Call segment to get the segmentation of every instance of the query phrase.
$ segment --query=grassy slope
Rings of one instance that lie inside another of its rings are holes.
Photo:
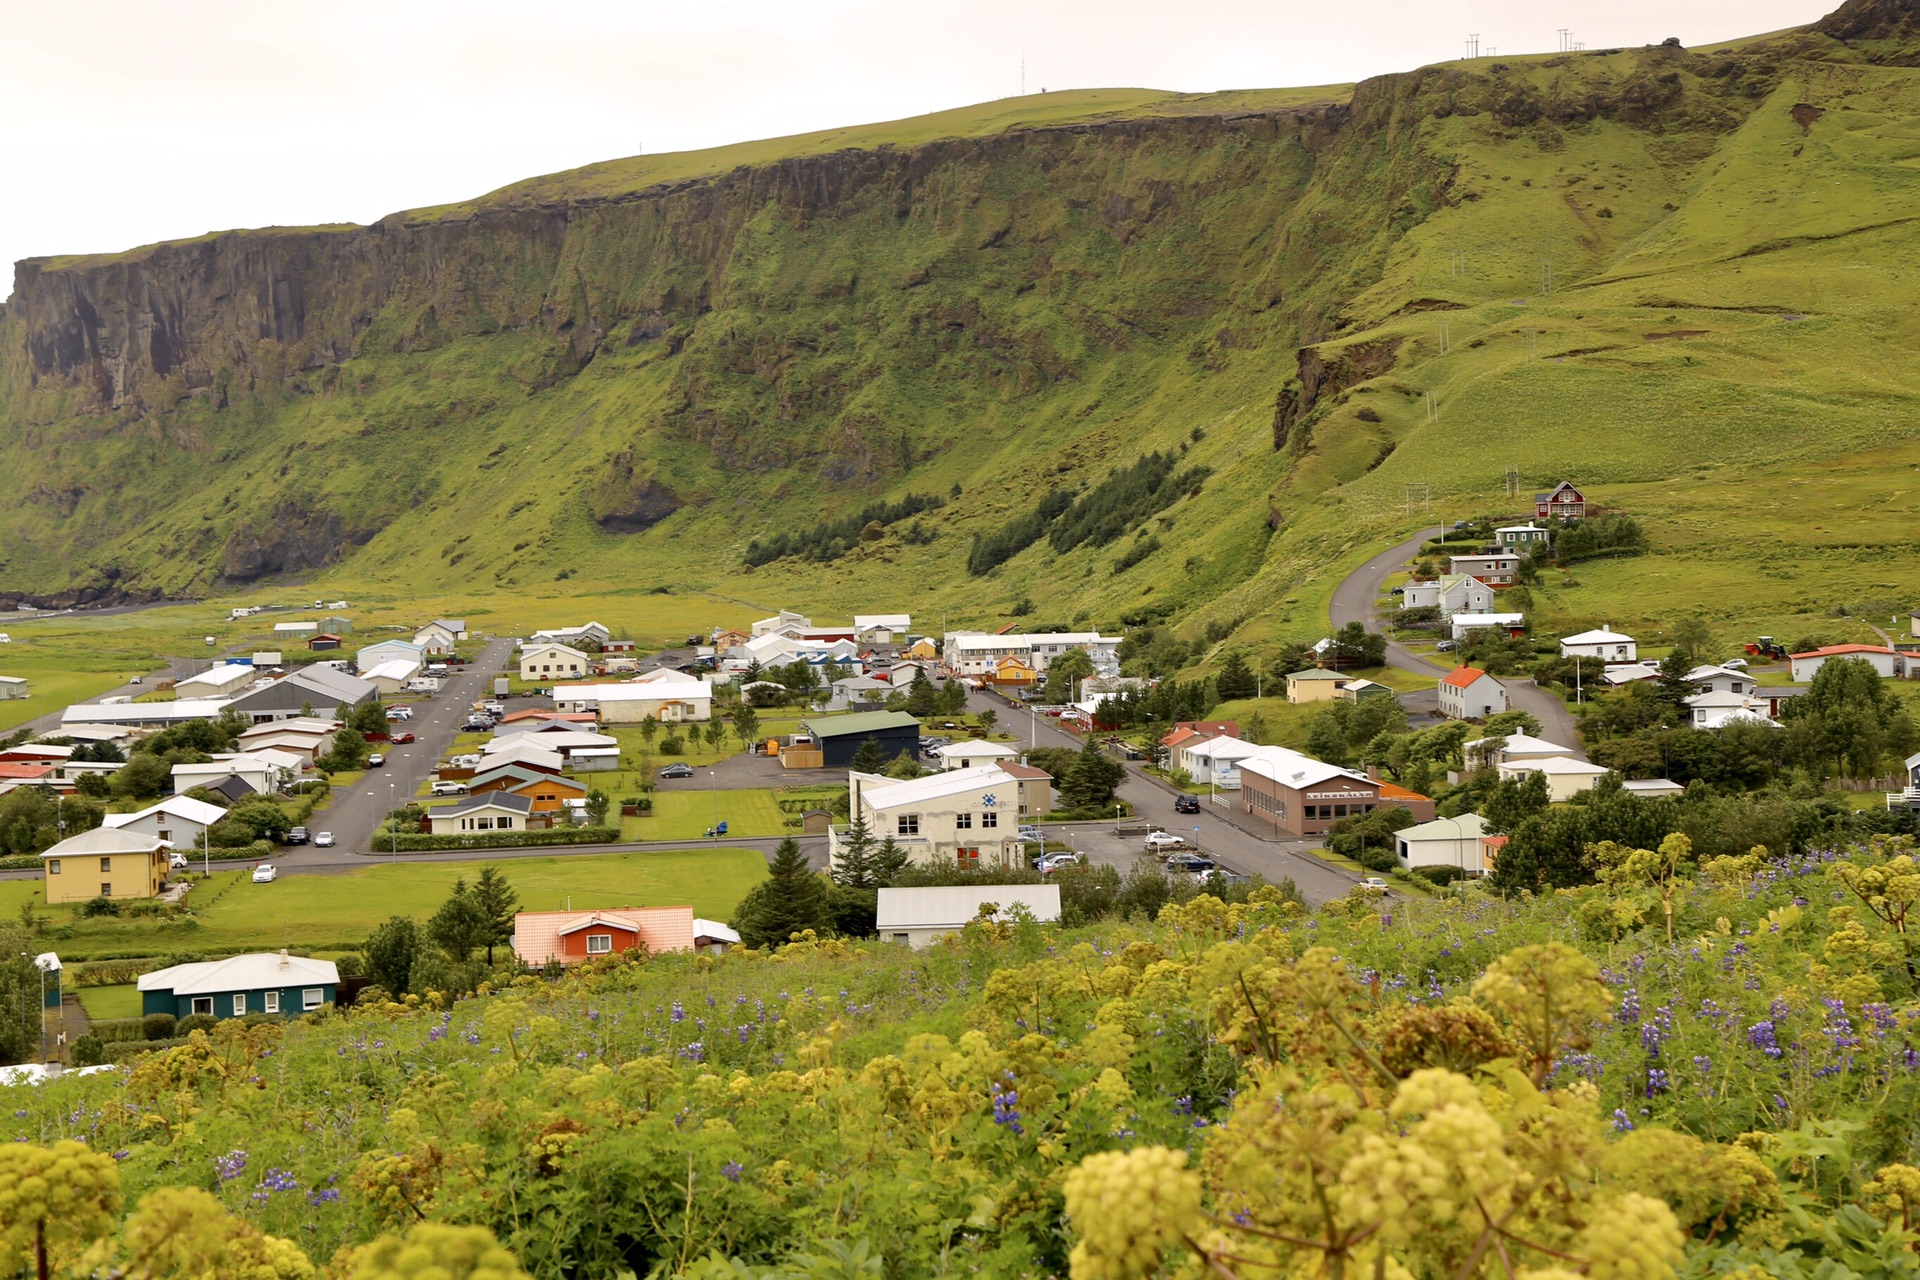
[[[769,209],[746,226],[683,350],[612,342],[579,374],[536,392],[552,353],[531,329],[451,338],[422,351],[366,343],[334,393],[260,400],[217,415],[189,402],[169,420],[185,451],[156,434],[69,433],[24,466],[43,489],[74,463],[197,492],[209,453],[253,476],[249,488],[149,511],[120,545],[129,569],[182,590],[205,590],[200,567],[241,509],[300,497],[392,521],[315,589],[402,622],[455,610],[505,632],[588,614],[647,640],[665,640],[787,603],[827,616],[898,607],[933,625],[996,624],[1021,596],[1038,602],[1033,621],[1113,624],[1129,609],[1161,603],[1177,620],[1233,622],[1232,646],[1313,636],[1343,570],[1410,528],[1405,486],[1431,484],[1437,519],[1519,508],[1500,491],[1510,465],[1528,490],[1565,477],[1646,520],[1657,555],[1585,568],[1536,594],[1542,623],[1656,628],[1695,609],[1730,640],[1754,631],[1866,638],[1832,608],[1895,601],[1910,537],[1899,520],[1920,458],[1910,295],[1920,72],[1791,58],[1793,41],[1731,56],[1782,69],[1756,102],[1701,57],[1680,62],[1681,102],[1653,122],[1509,126],[1483,112],[1432,109],[1438,93],[1604,94],[1667,65],[1641,53],[1522,59],[1443,83],[1428,72],[1397,88],[1406,108],[1313,162],[1285,147],[1086,141],[1057,172],[1041,175],[1008,162],[941,170],[904,221],[874,201],[804,224]],[[1061,95],[686,156],[640,157],[517,185],[468,206],[622,194],[772,159],[1088,120],[1300,104],[1337,95],[1320,90],[1191,100],[1131,91]],[[1060,556],[1037,547],[980,581],[963,573],[967,542],[1061,481],[1086,480],[1148,448],[1185,444],[1215,477],[1140,530],[1162,548],[1120,576],[1110,566],[1127,543]],[[831,565],[738,566],[747,539],[910,490],[945,492],[958,483],[964,495],[926,520],[939,536],[921,548],[887,537]],[[1294,346],[1331,331],[1331,346],[1400,341],[1393,367],[1320,405],[1282,454],[1269,445],[1275,391],[1293,372]],[[617,453],[690,503],[644,535],[609,535],[592,522],[593,487]],[[1140,194],[1173,183],[1180,214],[1113,228],[1074,191]],[[1789,110],[1802,101],[1827,108],[1805,129]],[[898,287],[930,265],[932,284]]]

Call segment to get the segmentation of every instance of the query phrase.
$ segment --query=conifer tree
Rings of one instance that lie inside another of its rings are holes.
[[[804,930],[824,931],[829,923],[827,883],[810,869],[797,843],[790,837],[781,840],[767,878],[750,890],[737,907],[731,923],[748,947],[777,947]]]
[[[874,887],[875,867],[875,843],[862,815],[855,817],[840,845],[840,851],[834,867],[834,880],[843,886],[859,888]]]
[[[868,736],[860,745],[851,761],[851,769],[857,772],[868,773],[878,773],[886,762],[883,750],[876,738]]]

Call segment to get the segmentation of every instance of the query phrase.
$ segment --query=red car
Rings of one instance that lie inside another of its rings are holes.
[[[392,744],[397,745],[409,744],[415,742],[415,735],[409,732],[399,732],[391,735],[389,740]]]

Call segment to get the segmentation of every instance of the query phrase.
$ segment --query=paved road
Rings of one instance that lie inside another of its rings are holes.
[[[1370,632],[1382,632],[1375,606],[1388,576],[1407,565],[1431,535],[1424,533],[1378,554],[1352,572],[1337,586],[1330,603],[1330,618],[1336,630],[1356,620]],[[1502,677],[1512,707],[1529,712],[1540,722],[1544,739],[1570,748],[1574,758],[1585,759],[1574,718],[1559,697],[1537,686],[1531,678]],[[1387,648],[1387,663],[1396,669],[1429,676],[1443,676],[1451,669],[1416,654],[1390,638]]]
[[[1201,815],[1183,815],[1173,812],[1175,790],[1132,764],[1117,793],[1144,819],[1197,842],[1200,850],[1231,872],[1262,875],[1271,882],[1290,877],[1313,905],[1347,895],[1359,878],[1308,853],[1309,842],[1268,838],[1231,822],[1227,805],[1204,806]],[[999,718],[998,728],[1016,735],[1022,744],[1079,749],[1084,741],[1060,729],[1055,722],[1043,716],[1034,716],[996,695],[971,692],[968,703],[974,711],[993,709]],[[1075,842],[1097,862],[1111,862],[1126,868],[1134,856],[1120,853],[1113,840],[1082,840]],[[1079,824],[1069,829],[1077,833],[1110,833],[1114,824]]]

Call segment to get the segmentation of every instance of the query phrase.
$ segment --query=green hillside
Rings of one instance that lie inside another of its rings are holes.
[[[1905,606],[1906,507],[1920,455],[1911,281],[1920,246],[1920,77],[1911,3],[1854,3],[1820,26],[1699,51],[1653,48],[1453,63],[1337,88],[1192,96],[1119,89],[1039,96],[875,126],[693,153],[612,161],[364,227],[239,232],[109,257],[30,260],[0,321],[0,589],[40,596],[258,596],[289,577],[378,606],[449,600],[514,627],[578,606],[663,637],[680,628],[667,589],[690,624],[720,608],[905,609],[954,625],[993,622],[1030,600],[1036,624],[1155,619],[1257,645],[1319,634],[1326,595],[1345,567],[1426,521],[1522,511],[1532,490],[1568,478],[1647,527],[1654,554],[1594,566],[1534,593],[1540,621],[1657,628],[1696,610],[1730,641],[1751,631],[1867,638],[1856,615]],[[981,577],[966,568],[973,542],[1157,449],[1203,477],[1106,540],[1028,547]],[[785,536],[842,553],[746,566],[748,546]],[[907,519],[815,529],[912,494],[941,501]]]

